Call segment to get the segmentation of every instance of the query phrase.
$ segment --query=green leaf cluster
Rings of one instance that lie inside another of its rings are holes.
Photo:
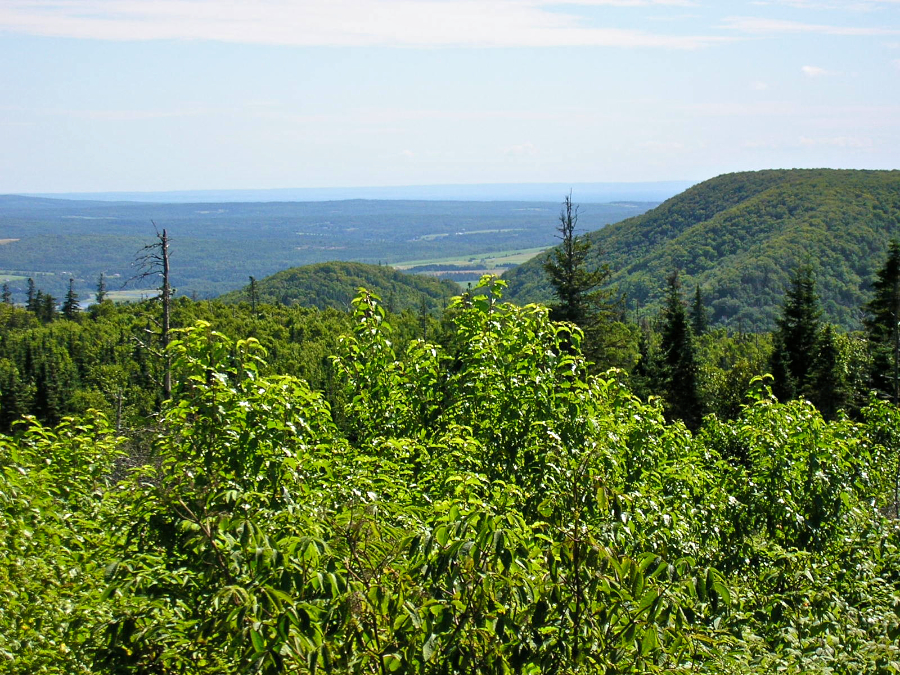
[[[170,347],[176,385],[155,426],[142,430],[147,459],[128,467],[119,456],[135,437],[117,437],[98,413],[90,424],[65,418],[54,430],[32,422],[2,440],[1,529],[11,543],[0,559],[7,601],[0,610],[0,657],[8,672],[183,673],[448,673],[897,672],[900,535],[895,521],[900,418],[895,407],[873,399],[859,419],[828,422],[807,402],[777,403],[764,380],[751,381],[751,396],[732,421],[709,415],[695,434],[629,392],[622,371],[593,374],[579,349],[583,335],[572,324],[551,322],[546,307],[505,303],[503,281],[486,277],[475,293],[457,297],[448,311],[443,343],[402,339],[373,293],[358,294],[347,332],[334,351],[334,390],[325,393],[296,377],[272,370],[263,338],[230,339],[206,319],[180,329]]]

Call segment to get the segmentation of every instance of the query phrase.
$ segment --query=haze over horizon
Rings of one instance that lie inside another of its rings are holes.
[[[802,167],[893,169],[900,166],[900,0],[296,0],[167,0],[4,0],[0,10],[0,122],[0,193],[68,193],[296,189],[347,187],[679,181],[695,182],[733,171]]]

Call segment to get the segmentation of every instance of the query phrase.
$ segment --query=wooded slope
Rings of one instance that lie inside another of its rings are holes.
[[[699,283],[715,323],[757,330],[773,327],[791,271],[807,261],[813,265],[827,320],[856,329],[872,276],[883,260],[889,239],[900,235],[900,171],[798,170],[772,170],[724,175],[699,184],[645,214],[606,227],[588,235],[601,249],[601,259],[612,268],[610,283],[625,293],[628,308],[642,314],[656,312],[669,273],[679,268],[684,287],[689,293]],[[552,298],[542,267],[542,256],[506,273],[510,297],[517,302],[546,301]]]
[[[456,283],[422,275],[405,274],[387,266],[348,262],[336,261],[291,268],[256,281],[258,302],[347,310],[361,286],[379,296],[391,311],[420,310],[424,301],[427,312],[442,311],[450,298],[461,293]],[[223,295],[220,300],[226,302],[250,301],[250,290],[248,286],[243,289]]]

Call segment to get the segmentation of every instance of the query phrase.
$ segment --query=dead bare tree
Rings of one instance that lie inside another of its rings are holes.
[[[143,281],[155,277],[160,277],[159,296],[162,307],[162,313],[161,322],[157,323],[159,327],[159,350],[154,350],[163,361],[164,370],[162,383],[164,399],[171,398],[172,387],[171,376],[171,359],[168,352],[170,325],[170,304],[172,293],[169,271],[169,240],[166,229],[159,230],[156,226],[155,222],[151,221],[155,227],[157,241],[142,248],[138,253],[133,264],[140,271],[126,283]]]

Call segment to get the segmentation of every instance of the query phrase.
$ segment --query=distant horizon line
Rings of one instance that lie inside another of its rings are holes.
[[[560,201],[571,191],[576,201],[582,203],[600,203],[612,201],[662,201],[702,181],[692,180],[663,180],[654,181],[540,182],[464,183],[382,186],[284,188],[243,188],[219,189],[83,191],[57,192],[24,192],[8,193],[23,197],[76,200],[81,201],[117,201],[189,203],[207,202],[322,201],[341,201],[353,199],[443,201]]]

